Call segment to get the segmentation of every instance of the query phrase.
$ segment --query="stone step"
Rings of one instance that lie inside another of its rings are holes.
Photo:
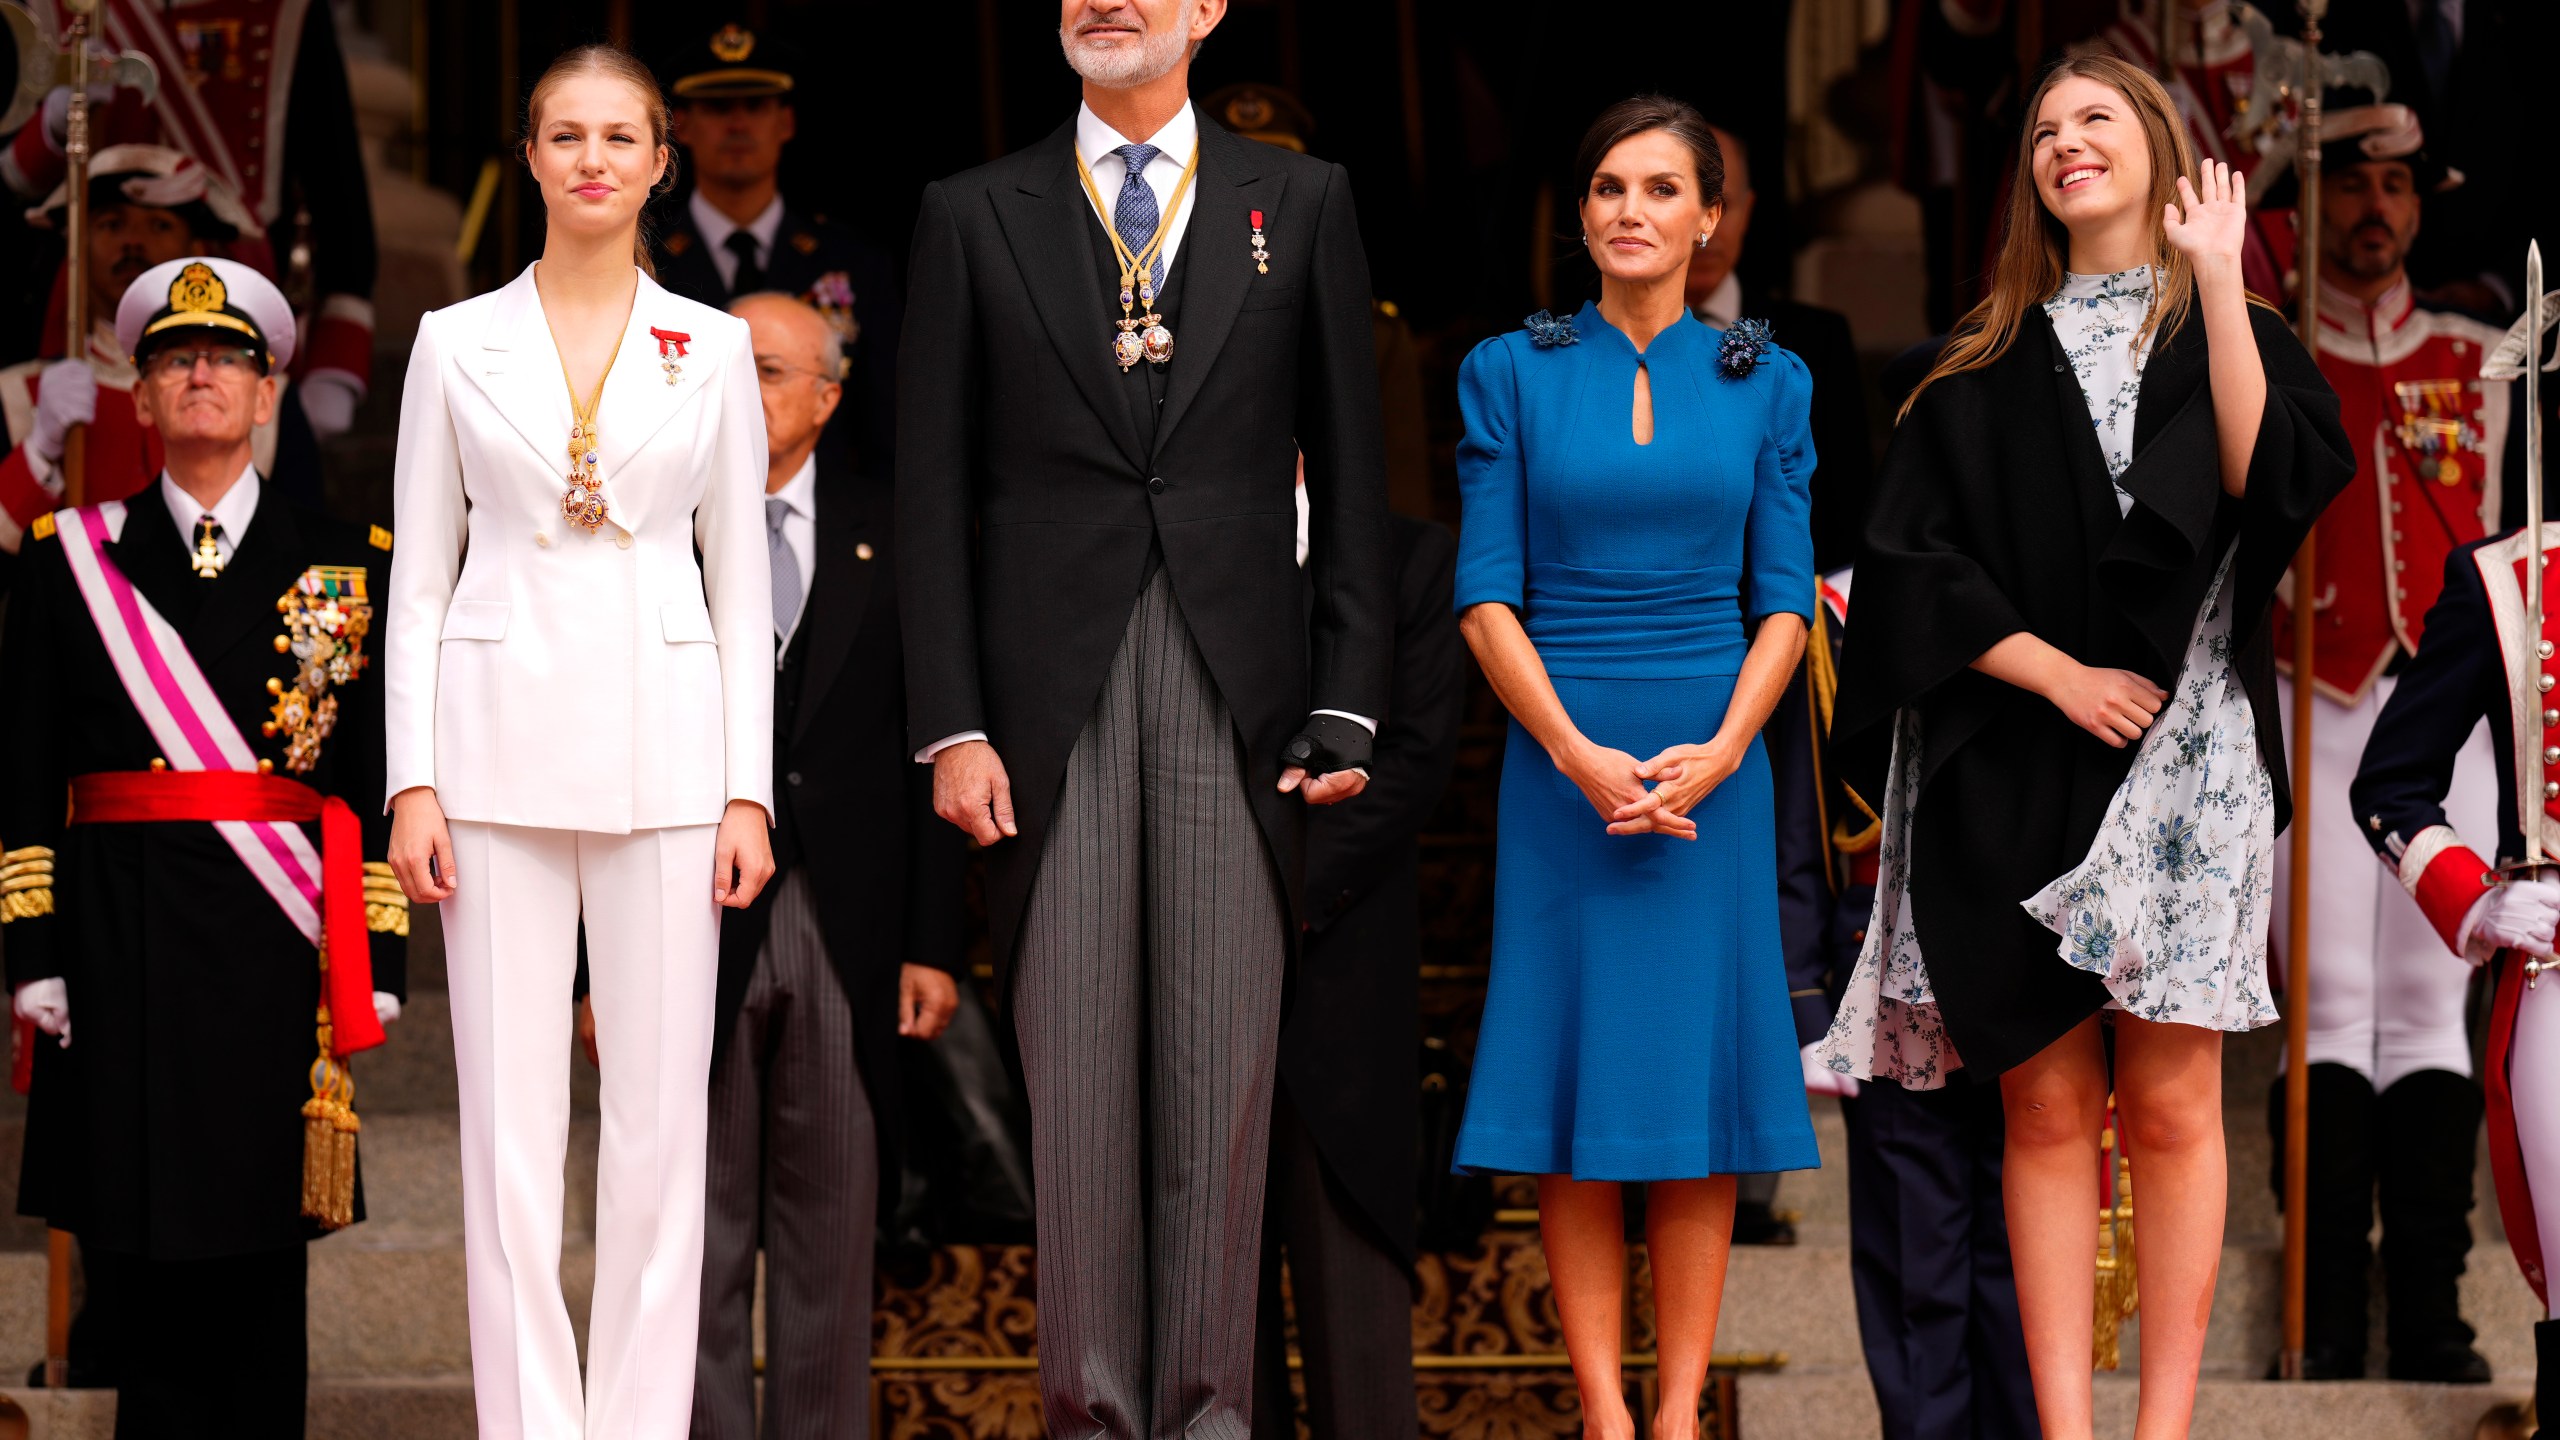
[[[2472,1440],[2478,1421],[2491,1405],[2526,1398],[2530,1385],[2444,1386],[2375,1381],[2285,1384],[2209,1378],[2200,1385],[2191,1433],[2193,1440]],[[1862,1370],[1791,1366],[1776,1373],[1744,1373],[1740,1378],[1736,1409],[1742,1440],[1789,1440],[1793,1437],[1844,1437],[1878,1434],[1879,1416],[1874,1394]],[[2096,1432],[2104,1440],[2130,1440],[2139,1388],[2129,1372],[2098,1377],[2094,1388]]]
[[[316,1379],[311,1383],[306,1411],[307,1440],[470,1440],[476,1433],[476,1419],[468,1374],[379,1380]],[[48,1391],[7,1388],[0,1391],[29,1414],[31,1440],[113,1440],[116,1397],[112,1391]],[[207,1409],[205,1434],[221,1433],[219,1408]]]

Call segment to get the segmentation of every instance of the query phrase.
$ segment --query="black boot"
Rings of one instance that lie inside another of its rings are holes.
[[[2534,1405],[2537,1425],[2544,1416],[2560,1417],[2560,1321],[2545,1320],[2534,1324],[2534,1337],[2537,1356],[2537,1375]],[[2560,1419],[2556,1419],[2551,1433],[2560,1437]]]
[[[2391,1084],[2375,1104],[2390,1379],[2463,1384],[2488,1383],[2493,1377],[2489,1363],[2473,1347],[2475,1332],[2459,1313],[2459,1284],[2471,1246],[2477,1138],[2485,1105],[2480,1085],[2468,1077],[2434,1069],[2415,1072]]]
[[[2368,1079],[2350,1067],[2318,1062],[2308,1067],[2310,1082],[2307,1188],[2307,1261],[2303,1379],[2361,1379],[2365,1374],[2369,1313],[2370,1236],[2374,1212],[2375,1170],[2373,1145],[2375,1096]],[[2269,1128],[2274,1140],[2272,1183],[2280,1206],[2285,1202],[2283,1169],[2286,1143],[2285,1082],[2280,1074],[2269,1090]]]

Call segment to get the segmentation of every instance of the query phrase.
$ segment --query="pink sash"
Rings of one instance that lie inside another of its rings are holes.
[[[256,757],[171,625],[132,587],[105,552],[104,544],[119,537],[128,517],[122,501],[56,513],[55,520],[74,578],[124,688],[173,770],[256,771]],[[321,939],[321,859],[298,825],[269,821],[220,821],[213,825],[291,922],[317,947]]]

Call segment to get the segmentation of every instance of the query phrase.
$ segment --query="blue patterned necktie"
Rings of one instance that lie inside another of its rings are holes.
[[[799,563],[796,553],[785,537],[783,524],[791,508],[780,496],[767,496],[765,502],[768,526],[773,618],[777,637],[789,637],[804,602]]]
[[[1125,176],[1115,202],[1114,226],[1132,256],[1140,255],[1154,236],[1159,223],[1159,205],[1153,190],[1144,180],[1144,168],[1160,153],[1157,147],[1136,143],[1120,146],[1115,152],[1124,160]],[[1164,272],[1163,260],[1160,253],[1148,270],[1151,285],[1161,294]]]

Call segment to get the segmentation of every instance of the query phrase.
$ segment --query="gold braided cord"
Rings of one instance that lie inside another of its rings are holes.
[[[1197,143],[1160,220],[1157,230],[1141,251],[1132,252],[1117,230],[1110,207],[1105,205],[1089,169],[1079,152],[1073,155],[1079,178],[1093,206],[1104,223],[1121,268],[1120,283],[1124,289],[1142,275],[1150,275],[1156,258],[1161,252],[1175,217],[1179,211],[1197,168],[1200,148]]]
[[[372,933],[385,933],[407,938],[410,933],[410,907],[408,898],[394,877],[390,866],[384,862],[363,862],[362,871],[367,930]]]
[[[55,853],[50,847],[31,846],[0,852],[0,924],[52,915],[56,912],[53,893]]]

